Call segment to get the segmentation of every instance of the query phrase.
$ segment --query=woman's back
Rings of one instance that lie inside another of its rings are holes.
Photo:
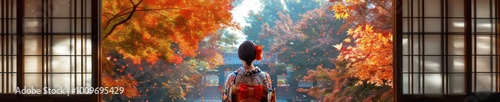
[[[253,70],[246,70],[242,67],[240,67],[234,72],[230,74],[225,82],[226,89],[228,90],[232,100],[239,100],[238,102],[242,101],[247,102],[257,102],[255,101],[267,102],[268,96],[267,96],[269,91],[272,87],[270,78],[268,74],[262,71],[258,68],[256,68]]]
[[[224,93],[223,100],[229,102],[233,101],[238,102],[274,102],[275,98],[272,98],[274,94],[272,95],[268,95],[269,92],[273,92],[272,89],[272,82],[268,74],[262,71],[258,68],[253,66],[253,60],[262,60],[263,47],[255,45],[254,43],[249,41],[244,41],[238,48],[238,56],[241,61],[243,66],[239,68],[234,72],[227,77],[225,84],[225,89]]]

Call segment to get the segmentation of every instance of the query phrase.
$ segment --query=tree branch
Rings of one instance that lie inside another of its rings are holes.
[[[108,20],[104,25],[103,27],[106,28],[108,27],[112,20],[123,15],[130,13],[131,12],[124,13],[124,12],[129,10],[130,9],[134,8],[135,7],[131,7],[129,8],[128,8],[118,13],[109,19]]]
[[[104,37],[103,39],[106,39],[114,30],[118,25],[122,24],[131,19],[132,16],[135,12],[139,4],[140,5],[142,2],[142,0],[141,0],[136,4],[134,5],[132,10],[128,16],[123,20],[119,22],[114,25],[113,26]],[[131,0],[130,1],[133,3],[133,1]]]
[[[123,12],[130,10],[128,9],[133,9],[135,6],[134,2],[131,0],[130,1],[131,4],[132,2],[132,7],[125,9],[115,15],[109,19],[108,20],[104,26],[102,27],[107,28],[108,27],[112,20],[116,18],[117,17],[119,17],[126,14],[131,13],[129,12],[125,13]],[[140,3],[136,4],[139,5],[139,4]],[[108,14],[110,14],[109,12]]]
[[[119,17],[129,14],[125,20],[121,21],[118,23],[114,25],[113,26],[109,31],[104,37],[105,40],[113,31],[117,26],[129,20],[134,13],[137,12],[142,11],[140,12],[145,11],[157,11],[173,9],[182,9],[180,8],[165,8],[151,9],[145,8],[139,9],[138,5],[142,2],[142,1],[140,2],[136,5],[133,6],[131,11],[123,13],[129,9],[127,9],[117,14],[110,19],[108,21],[105,25],[105,28],[109,28],[108,27],[112,20],[118,17]]]

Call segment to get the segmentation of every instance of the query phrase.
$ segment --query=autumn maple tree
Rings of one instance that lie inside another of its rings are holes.
[[[110,45],[107,47],[103,47],[105,51],[109,49],[113,49],[123,54],[125,58],[131,58],[136,64],[141,62],[144,58],[148,63],[153,63],[160,58],[164,58],[173,63],[178,63],[182,62],[181,57],[188,56],[192,57],[196,55],[198,44],[203,38],[211,33],[216,32],[218,29],[226,27],[236,27],[236,23],[232,22],[232,17],[230,11],[232,8],[232,0],[197,0],[193,1],[189,0],[131,0],[127,1],[119,0],[106,0],[102,2],[103,8],[102,25],[103,45]]]
[[[200,46],[201,41],[210,36],[220,37],[220,29],[225,28],[239,29],[237,24],[232,21],[232,17],[230,11],[233,7],[232,4],[233,0],[102,0],[102,47],[103,56],[100,60],[108,60],[103,63],[102,86],[125,86],[127,89],[124,95],[128,98],[145,97],[139,93],[149,93],[161,88],[168,88],[167,95],[173,99],[184,99],[187,90],[179,86],[186,86],[193,85],[195,79],[200,79],[200,73],[195,70],[196,62],[203,61],[208,62],[213,61],[218,63],[208,64],[209,68],[214,68],[219,65],[222,65],[222,57],[215,47]],[[163,80],[166,83],[152,81],[153,79]],[[169,85],[176,83],[180,85]],[[146,83],[150,83],[152,86]]]
[[[377,86],[387,85],[392,87],[392,48],[392,24],[391,19],[392,17],[390,9],[392,5],[390,0],[348,0],[342,1],[330,0],[334,4],[329,8],[334,12],[337,19],[345,19],[347,23],[342,27],[352,27],[347,30],[348,37],[341,43],[334,46],[341,52],[337,59],[340,60],[348,60],[350,64],[347,64],[348,70],[350,72],[356,77],[362,79],[355,85],[359,85],[364,83],[373,84]]]
[[[339,29],[337,35],[348,34],[340,43],[332,44],[336,51],[340,51],[340,54],[330,62],[336,65],[335,69],[331,69],[318,66],[316,70],[310,70],[304,78],[304,80],[319,83],[312,88],[301,88],[296,91],[302,92],[306,92],[313,97],[327,101],[391,101],[392,93],[392,55],[392,17],[391,12],[392,2],[389,0],[330,0],[331,4],[329,8],[334,14],[335,19],[346,21]]]
[[[338,33],[344,32],[347,28],[357,27],[359,25],[369,24],[376,27],[377,31],[382,32],[385,34],[392,31],[392,10],[391,12],[392,4],[392,0],[329,0],[333,4],[328,8],[335,13],[335,18],[337,19],[344,20],[345,22],[340,29]]]
[[[352,99],[348,99],[348,97],[346,96],[341,96],[343,91],[347,90],[343,87],[349,83],[349,77],[345,71],[345,67],[336,66],[336,69],[326,68],[323,67],[323,65],[318,65],[315,70],[308,70],[307,75],[303,77],[304,81],[317,82],[322,84],[308,89],[300,88],[298,88],[297,91],[302,92],[306,92],[313,97],[319,98],[323,98],[324,97],[323,101],[329,102],[342,100],[345,101],[353,101]]]
[[[349,72],[354,74],[355,78],[356,77],[362,80],[355,85],[359,85],[364,83],[364,81],[369,84],[375,84],[376,86],[380,86],[385,85],[392,86],[392,47],[392,33],[385,34],[374,31],[373,26],[367,24],[365,25],[360,25],[355,28],[350,28],[346,34],[350,37],[346,39],[342,43],[334,46],[342,53],[338,56],[337,60],[346,60],[350,62],[347,66]],[[354,43],[354,45],[343,45],[343,43],[350,43]]]
[[[309,95],[316,98],[320,99],[326,102],[338,102],[351,101],[356,102],[361,101],[365,102],[372,101],[379,101],[383,102],[392,100],[391,94],[392,95],[391,91],[387,91],[392,87],[380,87],[372,84],[354,85],[361,79],[352,77],[353,73],[347,71],[348,69],[347,67],[348,61],[344,60],[332,60],[332,63],[335,63],[336,67],[334,68],[326,68],[322,65],[318,65],[315,70],[309,70],[305,76],[303,77],[304,81],[317,82],[318,84],[311,88],[298,88],[297,91],[300,92],[305,92]]]
[[[326,6],[320,6],[305,12],[299,15],[292,15],[279,11],[277,13],[279,18],[273,23],[274,27],[271,27],[269,23],[265,23],[261,25],[262,29],[258,36],[262,40],[273,39],[272,42],[268,43],[269,50],[267,52],[267,56],[272,56],[276,55],[279,56],[279,61],[284,63],[269,64],[277,74],[282,74],[290,77],[288,83],[291,85],[287,88],[294,91],[298,86],[298,81],[302,76],[306,74],[307,70],[312,69],[316,66],[322,64],[326,67],[332,68],[335,65],[329,61],[337,55],[338,55],[339,51],[337,51],[330,45],[342,42],[342,39],[346,38],[346,34],[336,35],[337,28],[341,26],[342,22],[334,18],[333,12],[330,12]],[[293,20],[291,16],[298,16],[297,20]],[[292,71],[294,73],[287,73],[286,70]],[[277,90],[280,91],[287,91],[285,90]],[[290,69],[285,69],[287,67]]]

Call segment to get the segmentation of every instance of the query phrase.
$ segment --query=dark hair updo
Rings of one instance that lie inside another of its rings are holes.
[[[240,59],[246,62],[247,65],[251,65],[251,64],[256,58],[256,51],[254,43],[250,41],[245,41],[239,46],[238,51],[238,55],[239,59]]]

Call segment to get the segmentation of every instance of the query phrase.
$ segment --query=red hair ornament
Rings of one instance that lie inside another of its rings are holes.
[[[263,46],[260,46],[256,45],[255,48],[256,52],[256,56],[255,59],[258,60],[262,60],[263,56],[262,58],[263,50]]]

